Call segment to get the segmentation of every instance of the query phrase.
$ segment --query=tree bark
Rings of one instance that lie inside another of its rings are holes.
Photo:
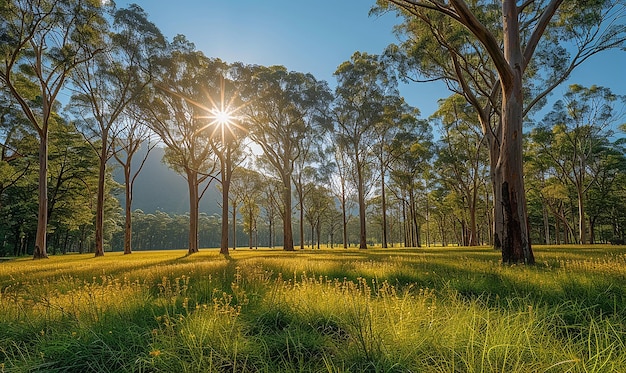
[[[236,251],[237,240],[236,236],[237,232],[237,219],[236,212],[237,214],[236,207],[236,200],[234,204],[233,202],[232,211],[232,220],[233,228],[232,226],[233,240],[232,249]]]
[[[585,215],[584,204],[584,195],[582,181],[577,187],[578,206],[579,226],[579,244],[585,244],[587,240],[586,235]]]
[[[522,71],[524,64],[519,37],[520,33],[516,1],[512,0],[502,1],[504,41],[504,56],[508,65],[508,70],[500,69],[502,93],[502,135],[501,150],[496,169],[496,185],[501,194],[501,207],[503,215],[503,228],[499,233],[502,244],[502,263],[519,263],[534,264],[534,256],[531,248],[526,201],[523,178],[522,124],[523,120],[523,98]]]
[[[221,224],[220,254],[225,255],[229,255],[229,223],[229,203],[228,205],[230,183],[225,181],[226,177],[222,177],[222,208],[221,217],[222,215]],[[223,176],[226,168],[222,165],[221,172]]]
[[[357,151],[355,153],[357,153],[356,160],[358,191],[359,217],[360,228],[359,243],[359,249],[367,249],[366,217],[365,214],[366,210],[365,201],[365,190],[363,177],[362,166],[358,154],[358,147],[356,147]]]
[[[97,190],[96,216],[95,237],[95,257],[104,256],[104,242],[103,244],[104,236],[104,211],[105,189],[106,165],[107,157],[108,137],[105,131],[102,136],[102,148],[99,157],[98,185]]]
[[[291,183],[291,179],[288,174],[282,176],[283,184],[283,202],[284,206],[283,219],[283,227],[284,225],[283,234],[283,249],[286,251],[294,251],[293,237],[292,222],[292,216]]]
[[[384,164],[385,163],[381,162],[381,196],[382,202],[381,200],[382,218],[382,248],[388,248],[387,237],[387,223],[386,202],[385,179],[385,169]]]
[[[47,181],[48,167],[48,134],[47,127],[38,132],[40,136],[39,151],[39,186],[38,191],[39,195],[38,218],[35,246],[33,255],[33,259],[37,259],[48,258],[46,236],[48,216],[48,198],[47,193],[48,185]]]
[[[188,245],[188,254],[196,253],[199,251],[198,246],[198,224],[199,210],[198,191],[197,172],[187,169],[187,177],[189,193],[190,211],[189,222]]]
[[[343,248],[346,249],[348,248],[347,231],[347,219],[346,202],[345,189],[344,182],[342,179],[342,193],[341,197],[342,203],[342,221],[343,233],[342,231],[343,239]]]
[[[124,254],[132,254],[132,193],[130,171],[130,161],[124,165],[125,191],[125,221],[124,244]]]

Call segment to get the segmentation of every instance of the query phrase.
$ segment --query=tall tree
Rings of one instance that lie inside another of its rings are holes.
[[[320,249],[321,241],[321,231],[322,221],[329,211],[335,211],[334,206],[335,201],[329,189],[316,183],[312,183],[306,188],[310,190],[306,197],[305,204],[303,208],[305,212],[305,217],[311,228],[311,248],[313,249],[316,245],[318,250]]]
[[[152,129],[166,145],[165,160],[172,168],[187,180],[190,207],[188,238],[188,253],[192,254],[198,251],[198,234],[199,202],[208,186],[208,182],[214,178],[213,174],[217,165],[212,158],[211,146],[209,144],[210,131],[206,131],[207,115],[206,104],[209,100],[206,94],[208,84],[219,84],[219,80],[228,66],[219,59],[209,59],[200,52],[195,50],[195,46],[179,35],[173,41],[169,47],[169,54],[158,61],[158,72],[155,78],[155,93],[149,102],[142,104],[147,110],[149,117],[147,121]]]
[[[105,31],[105,23],[102,15],[101,2],[97,0],[44,0],[40,1],[22,0],[0,2],[0,34],[3,41],[0,45],[0,81],[14,98],[39,136],[39,203],[34,258],[47,258],[46,237],[48,206],[47,192],[48,144],[49,129],[57,97],[64,87],[72,70],[94,57],[100,50],[92,46],[100,44],[100,37]]]
[[[440,102],[439,109],[433,116],[440,120],[442,131],[437,162],[443,184],[454,190],[463,197],[464,205],[469,215],[467,245],[472,246],[478,245],[477,212],[481,187],[484,183],[486,158],[485,154],[487,150],[483,141],[484,137],[479,131],[479,127],[471,123],[476,121],[476,116],[473,107],[466,102],[462,96],[454,95]]]
[[[390,166],[393,159],[389,146],[395,135],[413,126],[417,122],[419,114],[418,109],[412,107],[405,102],[404,99],[398,96],[389,96],[386,97],[383,115],[381,121],[374,125],[373,133],[376,139],[374,146],[374,155],[378,163],[379,170],[381,205],[382,248],[388,248],[388,236],[386,182]]]
[[[122,167],[124,176],[125,215],[124,230],[124,238],[123,242],[124,254],[132,254],[132,208],[134,185],[136,179],[141,171],[151,152],[157,145],[158,142],[153,139],[153,134],[145,124],[143,118],[137,105],[130,105],[120,120],[124,124],[116,134],[113,144],[113,155],[115,159]],[[134,161],[136,155],[140,155],[137,166]],[[138,152],[143,148],[143,152]]]
[[[608,88],[593,86],[588,88],[577,85],[571,85],[569,91],[554,105],[554,109],[544,117],[543,124],[535,129],[532,138],[538,141],[536,146],[540,147],[542,153],[549,158],[550,164],[565,181],[572,185],[576,193],[578,212],[578,243],[587,243],[585,204],[587,193],[591,187],[595,185],[597,179],[607,164],[603,162],[604,158],[603,153],[611,152],[611,148],[607,143],[608,139],[613,133],[615,128],[625,113],[626,97],[615,95]]]
[[[239,199],[239,195],[230,193],[231,183],[235,171],[245,158],[245,154],[241,151],[243,147],[243,142],[246,129],[241,125],[238,111],[242,108],[238,92],[231,81],[227,81],[223,76],[219,78],[219,83],[209,95],[209,100],[212,106],[208,107],[208,116],[209,122],[204,130],[209,132],[209,143],[219,163],[219,179],[222,195],[222,224],[220,253],[228,256],[229,234],[228,216],[229,201],[232,206],[233,220],[233,238],[232,242],[234,251],[236,247],[236,219],[237,203]]]
[[[402,32],[415,37],[404,45],[411,61],[410,65],[430,79],[445,79],[451,89],[462,94],[476,109],[484,132],[490,142],[495,208],[494,221],[496,246],[501,243],[503,262],[535,263],[530,242],[522,166],[522,124],[524,116],[551,91],[568,77],[571,71],[590,57],[606,49],[623,47],[626,34],[626,29],[620,20],[624,3],[612,0],[590,2],[586,1],[540,0],[526,1],[519,5],[516,0],[502,0],[500,4],[488,0],[469,3],[462,0],[378,0],[379,9],[388,9],[391,4],[402,12],[407,21]],[[543,80],[542,84],[536,84],[537,93],[528,98],[532,85],[523,81],[529,78]]]
[[[334,128],[332,130],[335,142],[346,151],[354,165],[355,179],[357,186],[360,230],[359,239],[359,249],[367,249],[366,214],[366,195],[369,188],[367,173],[371,172],[372,150],[375,138],[374,134],[375,126],[384,120],[385,108],[385,100],[390,96],[398,96],[394,78],[388,74],[378,55],[357,52],[352,55],[351,60],[341,64],[334,74],[338,83],[335,94],[336,99],[332,115]]]
[[[313,125],[322,120],[322,115],[327,105],[329,94],[327,83],[315,79],[312,75],[289,71],[281,66],[264,67],[254,66],[247,71],[248,78],[244,80],[242,91],[249,103],[244,110],[246,117],[250,124],[250,138],[262,148],[265,158],[282,181],[281,200],[281,213],[283,220],[284,251],[294,251],[292,220],[292,178],[296,161],[302,156],[303,144],[307,142]]]
[[[432,157],[432,143],[429,125],[426,121],[419,121],[415,127],[410,131],[401,132],[395,136],[390,145],[394,160],[390,172],[391,179],[398,188],[395,193],[397,198],[403,202],[402,208],[405,225],[405,247],[420,246],[417,201],[421,175],[429,168],[428,160]]]
[[[248,233],[248,241],[249,249],[253,249],[253,244],[254,242],[258,248],[258,241],[255,236],[257,232],[257,222],[260,212],[260,207],[259,200],[261,197],[263,185],[262,177],[258,172],[244,168],[239,168],[235,176],[240,182],[235,184],[241,189],[241,206],[239,211],[242,216],[244,231]]]
[[[163,48],[165,41],[158,28],[147,20],[147,14],[138,6],[132,5],[127,9],[111,9],[109,13],[112,17],[111,30],[103,35],[100,54],[74,69],[72,73],[74,92],[70,104],[71,111],[82,119],[78,127],[92,146],[99,159],[99,178],[96,207],[95,244],[96,242],[95,256],[104,256],[103,242],[104,232],[105,182],[107,165],[113,154],[114,139],[125,124],[120,118],[130,103],[137,100],[150,80],[149,67],[150,59],[157,48]]]

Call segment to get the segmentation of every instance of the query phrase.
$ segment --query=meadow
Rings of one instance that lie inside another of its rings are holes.
[[[37,261],[24,257],[0,263],[0,372],[544,372],[626,372],[626,248],[614,246],[571,246],[563,247],[535,247],[536,266],[507,266],[500,264],[500,254],[488,248],[332,249],[296,251],[237,249],[227,258],[208,248],[189,257],[182,251],[136,252],[131,255],[108,253],[104,256],[70,254]]]

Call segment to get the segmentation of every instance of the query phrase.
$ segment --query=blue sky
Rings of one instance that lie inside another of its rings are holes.
[[[117,0],[117,5],[122,8],[131,2],[138,4],[149,14],[150,18],[170,40],[175,34],[183,34],[209,57],[218,57],[227,62],[239,61],[247,64],[274,65],[283,65],[290,70],[312,73],[316,78],[328,81],[332,88],[336,83],[332,75],[339,64],[348,60],[355,51],[380,54],[388,44],[398,42],[392,32],[392,27],[401,21],[390,14],[379,17],[369,17],[367,13],[376,0],[179,0],[175,1],[155,0]],[[607,53],[594,57],[581,66],[564,85],[576,83],[588,86],[594,84],[611,88],[614,93],[626,95],[626,51]],[[423,117],[429,116],[437,107],[437,100],[450,94],[442,83],[412,84],[402,87],[401,92],[409,104],[420,109]],[[553,93],[551,100],[557,100],[564,87]]]

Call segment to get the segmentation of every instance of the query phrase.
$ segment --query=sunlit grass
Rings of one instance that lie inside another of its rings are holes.
[[[125,256],[118,252],[95,258],[91,255],[53,256],[48,260],[21,259],[0,263],[0,371],[135,371],[198,372],[213,371],[429,372],[626,372],[625,334],[626,330],[626,251],[622,246],[567,247],[536,247],[536,266],[502,266],[499,253],[488,248],[354,249],[299,250],[293,253],[267,249],[231,251],[230,257],[220,256],[216,250],[204,250],[189,257],[182,251],[140,252]]]

